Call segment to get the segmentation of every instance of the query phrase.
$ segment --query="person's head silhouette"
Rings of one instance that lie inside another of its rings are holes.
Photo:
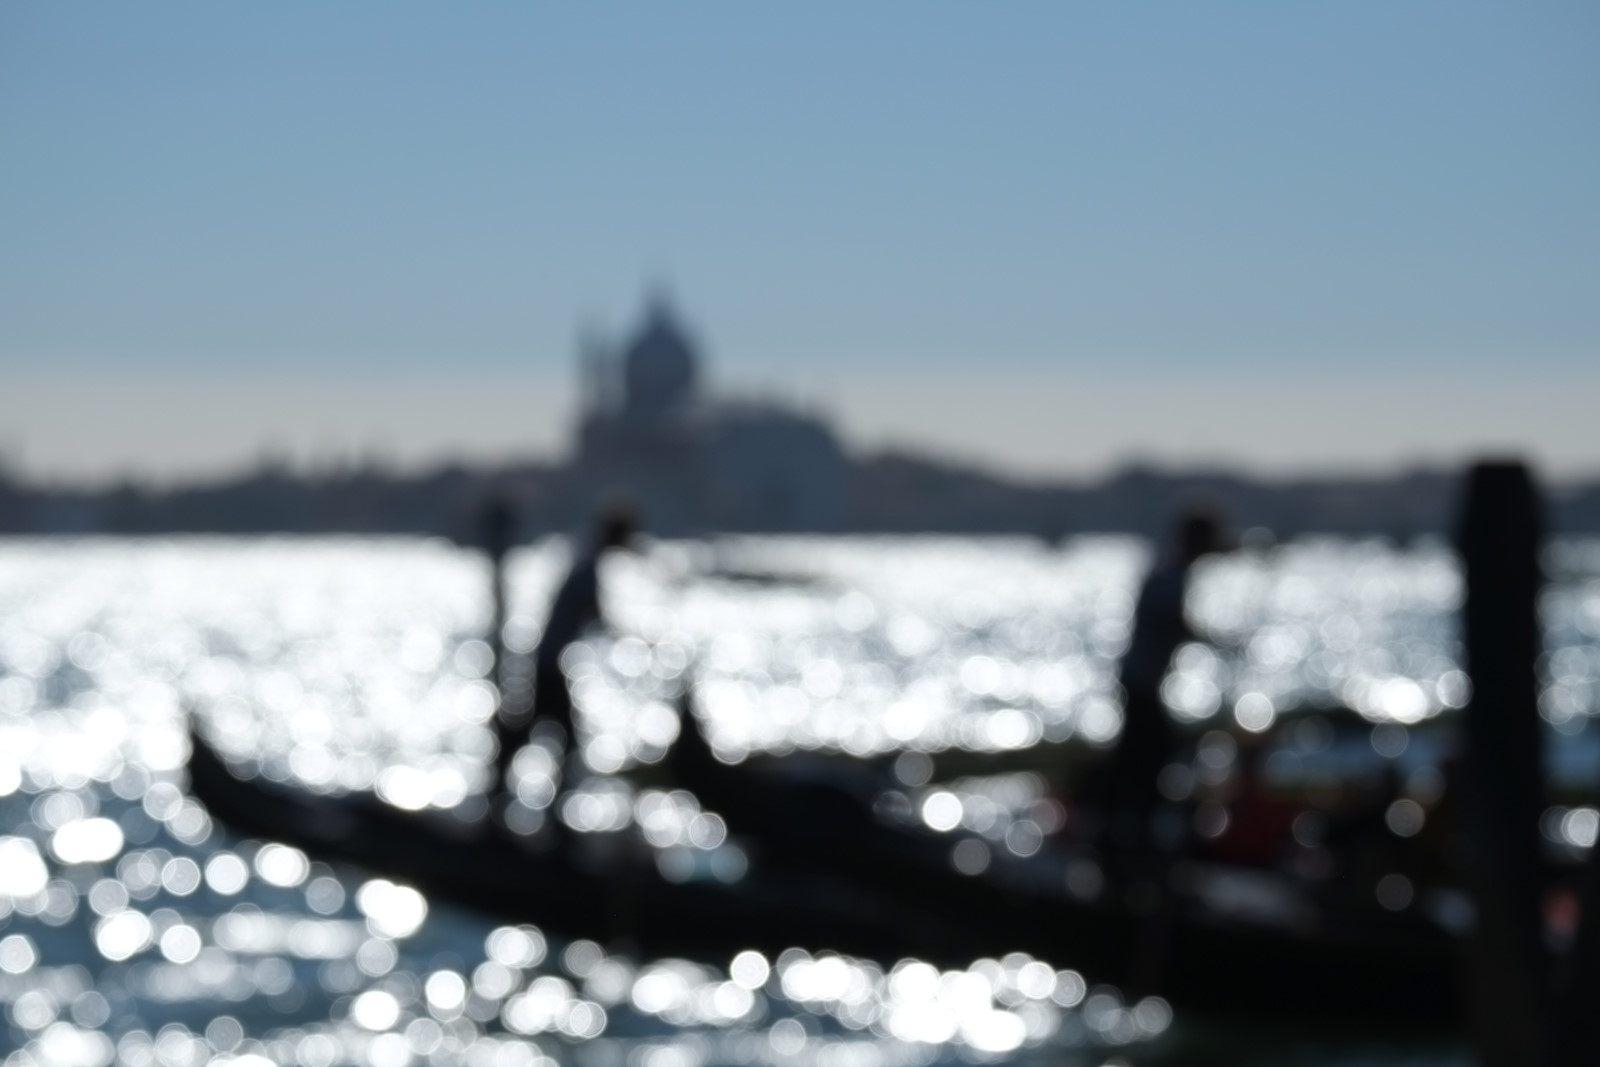
[[[597,523],[595,543],[598,549],[603,550],[614,548],[631,548],[638,528],[637,518],[632,508],[624,503],[614,503],[605,508],[601,513]]]
[[[1177,520],[1175,532],[1179,557],[1185,565],[1192,563],[1204,556],[1225,551],[1229,548],[1222,523],[1216,511],[1205,505],[1190,505],[1181,512]]]

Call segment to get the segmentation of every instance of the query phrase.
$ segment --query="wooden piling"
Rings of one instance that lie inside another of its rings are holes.
[[[1541,898],[1546,882],[1538,822],[1545,804],[1536,669],[1541,643],[1537,604],[1542,578],[1539,556],[1543,531],[1540,498],[1528,468],[1518,461],[1477,463],[1467,475],[1457,540],[1466,582],[1461,618],[1464,664],[1473,687],[1464,718],[1468,860],[1477,913],[1468,969],[1468,1010],[1474,1041],[1485,1067],[1547,1063],[1551,1005],[1550,963],[1542,934]]]
[[[489,676],[496,689],[496,707],[493,720],[497,745],[495,776],[490,792],[497,794],[503,787],[511,756],[513,743],[523,726],[520,715],[523,711],[514,693],[507,695],[514,688],[508,667],[504,637],[507,614],[507,585],[504,562],[512,543],[515,514],[510,502],[503,497],[497,496],[490,500],[483,514],[483,546],[491,567],[492,615],[487,637],[493,660]]]
[[[505,659],[504,630],[507,614],[506,583],[504,573],[504,560],[511,544],[514,515],[511,506],[504,498],[496,497],[487,506],[484,517],[484,546],[491,565],[492,601],[492,618],[487,641],[493,654],[493,667],[489,676],[497,686],[501,686]]]

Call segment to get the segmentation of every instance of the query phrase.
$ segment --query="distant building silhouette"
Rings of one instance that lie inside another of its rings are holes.
[[[574,459],[567,472],[570,490],[590,503],[621,495],[635,502],[653,530],[663,533],[693,533],[725,528],[780,531],[842,529],[851,468],[831,428],[822,420],[772,404],[713,399],[702,388],[702,357],[665,299],[655,298],[633,336],[613,351],[591,334],[579,346],[582,403]]]
[[[131,483],[93,489],[30,483],[0,465],[0,534],[319,533],[395,533],[445,536],[470,542],[477,534],[485,500],[494,495],[518,500],[517,538],[578,530],[607,502],[630,500],[652,533],[672,537],[728,532],[1030,534],[1052,540],[1077,532],[1146,532],[1187,498],[1214,500],[1243,529],[1260,528],[1284,538],[1307,532],[1382,535],[1397,541],[1448,532],[1458,491],[1455,471],[1422,468],[1385,477],[1322,477],[1270,482],[1220,469],[1166,471],[1135,465],[1095,482],[1032,483],[970,465],[902,452],[847,456],[827,420],[782,404],[730,399],[708,390],[704,356],[667,301],[657,297],[632,333],[614,344],[590,330],[579,343],[580,408],[570,458],[467,465],[452,463],[418,474],[368,467],[303,474],[269,463],[250,473],[214,482],[168,487]],[[1549,503],[1553,534],[1600,533],[1600,479],[1553,490]]]

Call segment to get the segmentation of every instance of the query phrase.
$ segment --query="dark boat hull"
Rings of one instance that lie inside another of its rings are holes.
[[[678,774],[707,806],[724,814],[733,830],[753,838],[769,868],[831,874],[875,892],[903,896],[941,914],[966,917],[986,930],[991,954],[1001,942],[1130,987],[1151,986],[1176,1003],[1218,1012],[1242,1011],[1280,1016],[1366,1017],[1406,1021],[1455,1019],[1459,1015],[1458,940],[1413,909],[1397,915],[1373,907],[1348,913],[1301,914],[1293,923],[1270,923],[1219,914],[1191,894],[1174,893],[1158,916],[1134,910],[1107,899],[1084,900],[1067,893],[1064,875],[1053,882],[1008,878],[993,869],[981,878],[957,873],[944,835],[911,832],[885,825],[872,814],[872,790],[846,775],[817,779],[787,777],[724,763],[714,757],[686,697],[680,711],[684,727],[672,754]]]
[[[755,869],[736,884],[666,881],[645,854],[627,851],[600,867],[528,850],[496,834],[395,809],[367,796],[323,797],[239,775],[196,731],[192,731],[191,790],[218,818],[238,831],[293,844],[324,860],[353,864],[412,885],[431,896],[516,921],[531,921],[559,934],[627,944],[646,956],[680,956],[718,961],[749,947],[773,954],[795,945],[888,961],[911,956],[952,967],[1017,950],[1081,970],[1093,979],[1121,979],[1152,929],[1149,918],[1103,902],[959,877],[932,868],[927,844],[864,823],[834,828],[833,849],[824,837],[783,841],[779,816],[796,796],[739,783],[755,839]],[[1158,991],[1180,1007],[1223,1013],[1442,1020],[1457,1013],[1454,944],[1419,919],[1360,929],[1331,927],[1307,931],[1197,919],[1179,912],[1161,933]],[[736,779],[726,778],[710,793],[725,796]]]
[[[216,817],[236,831],[299,846],[319,859],[353,865],[414,886],[427,895],[515,921],[533,921],[561,935],[627,942],[646,954],[725,959],[747,947],[774,954],[794,945],[823,946],[876,959],[911,955],[919,945],[927,957],[941,962],[971,961],[975,944],[940,917],[830,879],[751,875],[732,885],[706,881],[674,882],[662,878],[647,855],[633,852],[586,864],[530,850],[488,829],[401,811],[366,795],[320,796],[238,774],[198,732],[191,730],[190,790]]]

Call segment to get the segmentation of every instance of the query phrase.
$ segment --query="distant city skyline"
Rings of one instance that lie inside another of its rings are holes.
[[[1447,391],[1422,380],[1378,385],[1331,378],[1286,387],[1268,382],[1192,382],[1183,388],[1152,390],[1128,382],[1043,382],[1028,376],[969,378],[948,375],[922,380],[914,391],[890,377],[862,378],[848,396],[782,388],[782,382],[713,383],[714,390],[732,396],[774,397],[825,416],[855,454],[886,450],[910,452],[1027,481],[1081,482],[1140,463],[1178,472],[1221,468],[1270,478],[1336,474],[1383,475],[1420,467],[1448,467],[1485,454],[1526,456],[1549,478],[1567,482],[1596,476],[1594,405],[1600,381],[1575,374],[1564,389],[1545,381]],[[573,381],[552,385],[531,376],[510,374],[482,382],[409,378],[378,380],[138,380],[85,389],[79,382],[14,379],[1,399],[0,471],[46,483],[95,487],[121,481],[173,485],[231,477],[273,462],[305,473],[363,466],[414,472],[452,463],[480,464],[567,459],[578,417],[578,391]],[[1448,406],[1449,420],[1427,417]]]
[[[1278,9],[1244,2],[1139,8],[822,4],[797,12],[722,3],[598,10],[396,4],[0,8],[0,461],[29,477],[94,484],[125,476],[170,482],[237,472],[272,454],[314,464],[379,456],[398,466],[559,456],[576,417],[575,345],[586,323],[624,333],[652,283],[664,282],[704,344],[715,389],[795,399],[832,417],[852,448],[902,446],[1029,478],[1090,478],[1132,460],[1285,474],[1452,463],[1484,450],[1523,452],[1557,478],[1600,474],[1600,439],[1586,400],[1600,394],[1600,96],[1600,9],[1586,3],[1413,3],[1355,10]]]

